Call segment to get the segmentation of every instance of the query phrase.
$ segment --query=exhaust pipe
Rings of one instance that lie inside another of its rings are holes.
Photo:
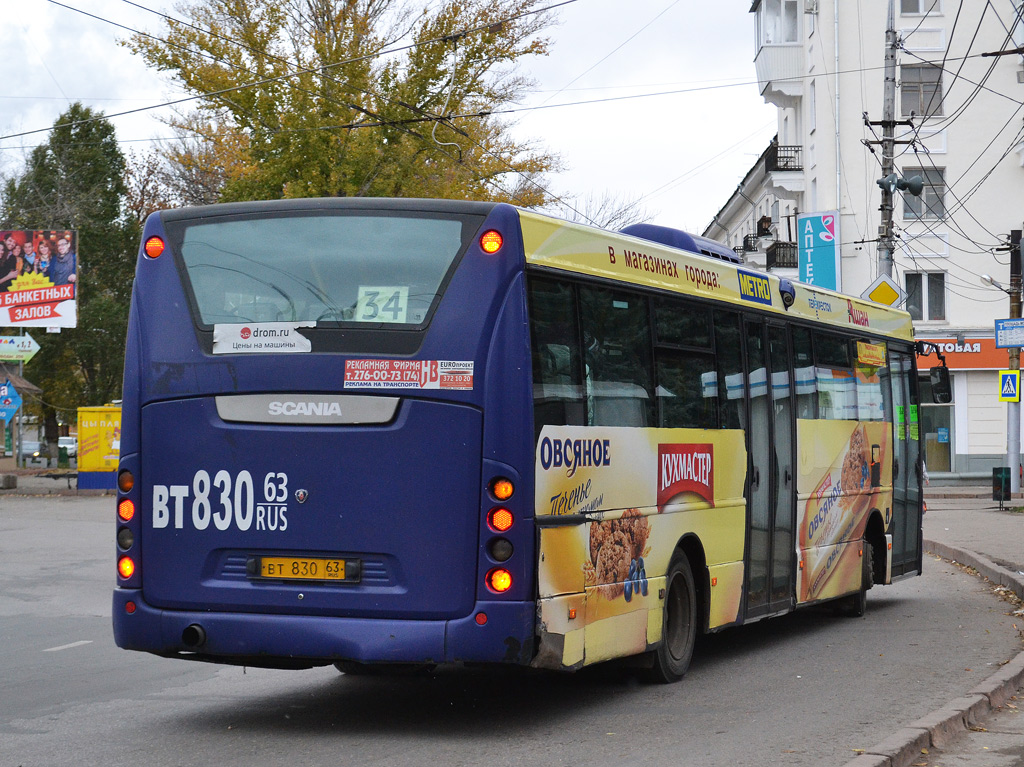
[[[198,624],[192,624],[185,628],[182,634],[182,642],[191,649],[197,649],[203,646],[206,641],[206,633],[202,626]]]

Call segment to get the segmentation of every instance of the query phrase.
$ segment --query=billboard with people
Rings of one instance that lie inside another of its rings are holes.
[[[1,230],[0,235],[0,327],[77,327],[78,239],[74,230]]]

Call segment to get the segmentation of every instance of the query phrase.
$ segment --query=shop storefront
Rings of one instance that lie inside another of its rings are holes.
[[[918,356],[918,365],[921,376],[921,423],[923,447],[929,475],[934,479],[975,479],[991,475],[991,467],[1005,465],[1007,426],[1006,406],[998,399],[998,370],[1008,368],[1008,354],[1006,349],[996,348],[994,338],[969,338],[959,342],[954,338],[923,338],[919,339],[939,345],[951,372],[953,402],[941,405],[933,403],[928,378],[928,370],[939,363],[936,355]]]

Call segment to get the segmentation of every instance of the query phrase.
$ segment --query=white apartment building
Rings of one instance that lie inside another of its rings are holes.
[[[899,36],[895,109],[896,129],[895,170],[903,179],[920,175],[926,184],[920,198],[898,191],[894,199],[895,250],[892,276],[906,291],[918,338],[943,343],[953,380],[954,402],[948,406],[931,405],[926,386],[922,391],[922,432],[931,479],[991,478],[991,467],[1004,465],[1007,446],[1006,406],[998,400],[998,369],[1008,367],[1007,351],[995,347],[994,320],[1009,317],[1009,295],[980,281],[982,273],[1009,287],[1009,253],[1005,250],[1011,230],[1024,228],[1024,66],[1021,54],[986,56],[980,54],[1014,50],[1023,44],[1020,0],[894,0],[894,26]],[[859,295],[878,277],[878,238],[881,221],[881,126],[867,124],[882,121],[888,1],[884,0],[754,0],[751,9],[756,30],[755,70],[764,100],[778,107],[778,134],[703,233],[734,248],[751,264],[798,279],[795,216],[801,213],[838,212],[842,292]]]

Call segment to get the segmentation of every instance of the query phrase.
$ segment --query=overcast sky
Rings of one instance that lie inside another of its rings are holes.
[[[753,66],[754,34],[749,0],[722,0],[713,4],[694,0],[578,0],[557,10],[560,23],[548,32],[553,42],[550,56],[525,62],[524,69],[537,83],[522,106],[545,106],[516,114],[514,131],[520,138],[532,138],[562,157],[567,170],[549,178],[549,190],[568,199],[609,194],[624,200],[641,199],[653,222],[700,232],[724,203],[775,133],[775,111],[759,97]],[[109,115],[151,105],[183,96],[118,43],[130,32],[45,0],[4,0],[4,41],[0,63],[0,137],[48,127],[76,99]],[[60,0],[64,5],[134,28],[159,31],[161,19],[122,0]],[[112,119],[125,151],[149,149],[152,139],[170,134],[158,120],[160,109]],[[0,171],[8,174],[18,167],[28,147],[45,140],[46,133],[0,139]],[[141,0],[137,4],[173,14],[173,2]]]

